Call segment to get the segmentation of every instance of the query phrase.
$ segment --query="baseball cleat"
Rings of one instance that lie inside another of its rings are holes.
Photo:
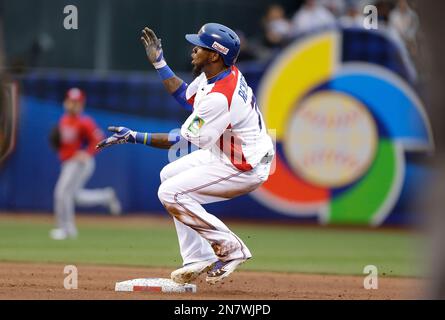
[[[207,260],[186,264],[181,268],[176,270],[171,273],[171,279],[178,284],[182,284],[189,283],[193,281],[203,273],[208,271],[212,268],[215,263],[215,260]]]
[[[244,263],[247,259],[236,259],[228,261],[225,262],[219,261],[215,263],[212,269],[207,272],[207,276],[206,281],[209,284],[215,284],[219,282],[229,276],[240,264]]]
[[[52,229],[50,232],[50,238],[54,240],[58,240],[75,239],[77,236],[77,232],[74,232],[70,233],[65,230],[60,228],[55,228],[57,229]]]

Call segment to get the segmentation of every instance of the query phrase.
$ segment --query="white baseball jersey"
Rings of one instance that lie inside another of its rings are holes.
[[[181,128],[181,136],[201,148],[163,167],[161,174],[161,185],[158,191],[158,197],[164,206],[174,219],[184,265],[202,261],[229,261],[235,259],[247,259],[253,256],[243,241],[235,234],[217,217],[206,211],[203,204],[227,200],[253,191],[266,181],[269,175],[274,152],[271,138],[267,134],[265,125],[251,89],[238,69],[234,66],[208,81],[204,72],[188,86],[186,93],[187,101],[195,108]]]
[[[213,154],[226,162],[231,162],[238,170],[247,171],[255,167],[267,153],[273,154],[273,142],[267,133],[267,129],[257,105],[252,90],[247,84],[242,73],[233,65],[229,70],[212,81],[208,81],[204,73],[195,79],[188,87],[186,93],[186,98],[193,106],[193,112],[184,123],[181,129],[181,135],[186,139],[202,149],[210,149]]]

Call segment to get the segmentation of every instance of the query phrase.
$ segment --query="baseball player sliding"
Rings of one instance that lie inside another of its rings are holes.
[[[54,190],[54,206],[57,228],[50,230],[50,237],[55,240],[61,240],[77,237],[77,230],[74,217],[75,205],[86,206],[95,206],[99,205],[107,207],[113,215],[121,214],[121,206],[113,188],[91,189],[83,188],[94,171],[95,165],[94,155],[97,151],[94,146],[103,138],[103,134],[92,118],[83,113],[86,97],[83,91],[77,88],[72,88],[67,91],[64,103],[65,113],[61,118],[56,129],[52,134],[52,145],[57,148],[59,157],[62,163],[61,171]]]
[[[150,28],[144,28],[141,39],[149,60],[157,71],[169,93],[183,106],[193,112],[182,125],[179,137],[172,139],[171,134],[161,133],[142,133],[133,131],[124,127],[110,127],[109,130],[116,133],[98,144],[98,148],[121,143],[138,143],[160,148],[168,148],[183,138],[196,145],[199,149],[165,166],[160,173],[161,183],[158,193],[159,198],[166,209],[173,217],[178,236],[181,254],[183,261],[183,267],[172,272],[171,279],[180,284],[192,282],[202,273],[207,272],[206,283],[213,284],[227,277],[242,263],[253,256],[243,241],[219,219],[205,210],[203,204],[227,200],[253,191],[268,179],[271,164],[274,154],[273,144],[257,105],[255,97],[240,71],[234,66],[240,49],[240,40],[236,33],[229,28],[220,24],[208,23],[201,28],[198,34],[189,34],[184,37],[194,46],[191,56],[195,80],[188,85],[174,74],[165,61],[160,40]]]

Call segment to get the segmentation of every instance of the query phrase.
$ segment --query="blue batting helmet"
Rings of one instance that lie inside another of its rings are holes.
[[[237,34],[229,28],[223,25],[216,23],[208,23],[203,25],[197,34],[188,34],[185,36],[186,40],[194,45],[206,48],[214,51],[220,54],[224,62],[227,66],[231,66],[235,63],[240,51],[240,40]]]

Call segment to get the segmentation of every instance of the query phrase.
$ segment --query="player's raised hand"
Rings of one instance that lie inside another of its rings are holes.
[[[161,39],[157,38],[157,37],[153,30],[147,27],[145,27],[142,31],[141,41],[144,46],[148,59],[152,63],[156,69],[162,68],[166,64],[163,56],[163,52],[162,48]]]
[[[107,147],[111,145],[117,144],[132,143],[136,143],[136,132],[129,129],[125,127],[119,127],[112,126],[108,127],[109,132],[113,132],[115,133],[111,136],[101,141],[96,145],[96,149],[101,149]]]

